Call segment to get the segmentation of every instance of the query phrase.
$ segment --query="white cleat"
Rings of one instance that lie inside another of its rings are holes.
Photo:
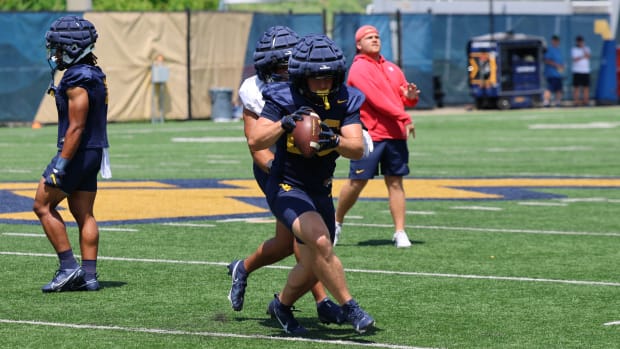
[[[393,238],[394,244],[395,242],[395,247],[400,248],[408,248],[412,245],[407,235],[404,231],[398,231],[394,234]]]
[[[339,237],[341,233],[342,228],[342,224],[337,222],[335,224],[335,233],[334,237],[333,246],[336,246],[337,242],[338,244]]]

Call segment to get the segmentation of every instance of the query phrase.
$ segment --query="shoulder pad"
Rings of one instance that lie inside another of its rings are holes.
[[[93,75],[92,66],[80,64],[71,67],[66,70],[62,78],[63,82],[69,86],[77,86],[87,84],[93,79]]]
[[[347,99],[347,113],[351,113],[358,112],[362,105],[365,100],[365,95],[359,90],[353,87],[343,85],[340,89],[338,93],[337,99],[342,100]]]
[[[266,100],[270,100],[279,106],[287,110],[294,109],[293,96],[292,98],[291,85],[287,82],[275,82],[266,85],[263,91],[263,96]]]

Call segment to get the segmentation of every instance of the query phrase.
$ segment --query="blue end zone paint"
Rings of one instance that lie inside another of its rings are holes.
[[[115,187],[112,181],[110,186],[104,188],[100,187],[100,191],[111,189],[118,190],[124,188],[135,190],[143,189],[149,191],[188,189],[220,189],[218,194],[229,199],[264,210],[263,212],[245,211],[241,208],[238,212],[218,213],[209,207],[209,200],[204,200],[204,210],[199,213],[188,216],[166,217],[166,212],[162,211],[159,217],[146,219],[140,216],[129,213],[127,219],[109,221],[99,220],[100,226],[112,226],[122,224],[145,224],[196,221],[210,221],[232,219],[272,218],[263,194],[257,189],[255,195],[251,188],[249,193],[246,183],[253,183],[252,180],[242,179],[246,184],[242,186],[226,183],[236,179],[219,180],[215,179],[176,179],[174,180],[156,180],[147,181],[169,185],[169,187],[155,187],[139,184],[145,181],[118,181],[122,186]],[[598,189],[602,190],[611,189],[619,190],[620,184],[616,187],[617,178],[547,177],[527,178],[483,177],[481,178],[460,178],[464,184],[473,179],[487,179],[530,180],[529,186],[476,186],[462,185],[438,186],[438,188],[451,188],[463,191],[493,195],[498,198],[460,197],[451,197],[433,198],[433,196],[410,198],[407,201],[430,200],[445,201],[496,201],[519,200],[543,200],[564,198],[567,196],[548,192],[560,189]],[[0,223],[39,225],[36,216],[32,211],[33,199],[14,194],[13,189],[22,191],[32,185],[32,196],[36,190],[36,183],[10,183],[11,185],[3,187],[3,183],[0,184],[0,212],[4,217],[0,219]],[[545,179],[555,179],[559,181],[570,179],[581,180],[601,180],[600,186],[591,183],[583,186],[577,185],[570,185],[561,182],[556,186],[541,182]],[[361,197],[359,201],[387,201],[387,192],[383,198],[369,198]],[[458,182],[459,178],[435,178],[437,181],[454,180]],[[532,186],[531,180],[541,180],[540,186]],[[31,213],[32,219],[22,219]],[[76,226],[71,220],[67,225]],[[406,178],[413,180],[418,180],[423,178]],[[605,182],[606,178],[613,181]],[[426,178],[432,181],[434,178]]]
[[[269,210],[269,208],[265,198],[247,197],[236,197],[234,198],[238,200],[251,205],[263,208]]]
[[[499,195],[503,198],[495,199],[458,199],[461,200],[469,200],[467,201],[476,200],[523,200],[546,199],[554,199],[567,197],[563,195],[554,194],[535,191],[537,189],[548,189],[544,188],[528,189],[516,187],[451,187],[453,188],[488,194]],[[554,189],[558,189],[556,186]]]
[[[154,180],[154,182],[157,182],[172,185],[181,188],[216,188],[220,189],[231,188],[238,188],[234,186],[221,183],[222,180],[214,179],[172,179],[170,180]]]
[[[33,204],[33,200],[20,196],[14,194],[9,191],[0,190],[0,213],[6,213],[28,211],[32,211]]]

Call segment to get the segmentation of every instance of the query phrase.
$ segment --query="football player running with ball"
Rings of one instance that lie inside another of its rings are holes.
[[[348,322],[361,334],[374,326],[375,320],[360,307],[349,292],[343,267],[332,246],[335,225],[333,200],[331,195],[333,174],[336,166],[336,159],[340,156],[358,160],[365,153],[359,109],[364,100],[363,94],[357,90],[344,85],[346,64],[342,51],[326,35],[310,35],[301,39],[294,49],[289,61],[288,69],[290,82],[278,82],[267,85],[263,91],[265,105],[248,138],[248,143],[252,152],[266,149],[273,145],[277,148],[265,190],[268,203],[272,212],[294,235],[298,245],[299,260],[289,275],[285,287],[268,306],[268,314],[277,319],[287,333],[302,334],[306,331],[293,316],[291,306],[319,280],[339,303]],[[300,112],[305,112],[310,106],[321,118],[323,124],[318,154],[311,158],[305,158],[293,144],[290,135]]]
[[[265,103],[262,92],[266,85],[273,82],[288,80],[288,61],[293,48],[299,40],[299,36],[290,28],[283,26],[275,26],[268,29],[258,41],[253,56],[255,69],[257,74],[245,80],[239,90],[239,95],[244,107],[243,111],[244,131],[247,138],[254,127],[261,113]],[[275,237],[261,243],[255,252],[243,260],[236,260],[227,266],[232,279],[232,284],[228,297],[234,310],[239,312],[243,307],[247,279],[251,272],[265,266],[277,262],[294,253],[294,237],[283,223],[276,221]],[[324,323],[343,323],[345,319],[340,307],[330,300],[321,284],[318,283],[311,289],[317,305],[318,318]],[[264,192],[274,155],[275,149],[264,149],[250,152],[253,158],[253,173],[260,188]]]
[[[97,174],[101,168],[102,160],[107,158],[108,137],[107,129],[108,94],[105,75],[97,65],[96,58],[92,52],[98,35],[94,25],[85,19],[73,16],[68,16],[57,19],[46,33],[46,44],[48,51],[48,60],[52,69],[52,83],[49,91],[55,98],[58,114],[58,137],[57,142],[58,152],[44,171],[36,192],[33,209],[41,223],[44,231],[58,255],[60,266],[53,279],[41,288],[43,292],[73,291],[78,290],[94,291],[99,290],[100,285],[97,279],[96,268],[99,240],[98,226],[93,213],[93,208],[97,190]],[[79,229],[79,239],[82,262],[81,267],[76,261],[67,233],[65,223],[57,209],[58,204],[66,198]],[[56,70],[66,70],[58,86],[54,86],[53,76]]]

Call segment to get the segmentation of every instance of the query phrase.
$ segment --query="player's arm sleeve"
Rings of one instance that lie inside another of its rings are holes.
[[[285,133],[281,126],[280,121],[281,117],[286,114],[274,103],[271,100],[267,99],[262,112],[248,136],[248,145],[251,151],[257,151],[269,148],[271,145],[275,144],[280,137]]]

